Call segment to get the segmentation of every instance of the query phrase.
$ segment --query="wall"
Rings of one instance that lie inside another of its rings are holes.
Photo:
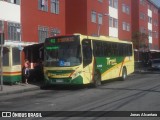
[[[106,16],[104,15],[109,13],[108,12],[107,8],[108,2],[103,0],[103,2],[102,3],[97,0],[67,0],[66,3],[66,33],[69,34],[78,33],[88,35],[96,35],[98,34],[98,30],[99,28],[100,35],[108,35],[108,16]],[[91,22],[91,12],[94,11],[96,12],[96,23]],[[102,14],[103,16],[102,25],[98,25],[98,13]]]
[[[59,29],[61,33],[59,34],[65,34],[65,2],[64,0],[60,0],[60,13],[58,14],[54,14],[50,12],[50,0],[48,0],[48,12],[42,11],[38,9],[38,0],[34,0],[30,2],[27,1],[29,0],[22,0],[21,3],[21,9],[22,15],[21,15],[22,33],[22,41],[33,42],[38,42],[38,26],[44,26],[49,28],[57,28]]]
[[[103,2],[99,2],[98,0],[87,0],[87,34],[90,35],[98,35],[98,31],[99,31],[99,35],[101,35],[108,36],[109,34],[108,23],[109,25],[108,19],[109,21],[108,10],[108,1],[103,0]],[[94,11],[97,13],[96,18],[96,23],[91,22],[91,12]],[[98,24],[98,14],[102,14],[102,24]]]
[[[21,15],[20,10],[20,5],[18,5],[6,2],[2,1],[0,1],[0,19],[6,21],[10,21],[18,23],[20,23],[20,13]]]
[[[87,14],[87,6],[86,2],[88,1],[85,0],[67,0],[66,3],[66,34],[71,34],[76,33],[87,34],[87,20],[86,22]]]
[[[119,0],[118,3],[119,1],[118,12],[118,16],[119,20],[118,24],[119,22],[118,28],[118,32],[119,34],[118,35],[119,39],[129,41],[131,41],[132,37],[132,16],[131,18],[132,12],[132,8],[131,3],[132,5],[131,0]],[[129,13],[126,13],[122,11],[122,4],[124,4],[128,6],[129,8]],[[125,30],[123,30],[123,22],[125,22],[130,25],[130,30],[129,31]]]

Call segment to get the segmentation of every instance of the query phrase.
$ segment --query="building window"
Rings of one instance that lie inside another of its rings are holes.
[[[109,27],[112,27],[113,25],[113,18],[111,16],[109,19]]]
[[[122,25],[122,29],[126,31],[130,31],[130,24],[125,22],[123,22]]]
[[[9,40],[20,41],[21,35],[20,36],[21,32],[21,27],[19,23],[15,23],[9,22],[8,25],[8,38]]]
[[[145,18],[146,18],[144,13],[141,12],[140,15],[140,19],[145,20]]]
[[[99,2],[103,2],[103,0],[98,0]]]
[[[39,44],[40,43],[42,43],[46,40],[44,39],[48,37],[48,31],[49,31],[48,27],[39,26],[38,29]]]
[[[158,26],[158,20],[156,20],[158,19],[154,20],[154,25],[157,26]]]
[[[122,12],[129,14],[130,13],[130,9],[128,5],[124,4],[122,4]]]
[[[110,17],[109,20],[109,27],[111,27],[118,28],[118,19],[117,19]]]
[[[6,0],[9,2],[15,4],[20,5],[20,0]]]
[[[59,34],[60,34],[60,30],[57,28],[51,28],[50,31],[50,36],[55,36]]]
[[[126,30],[126,23],[124,21],[122,24],[122,29],[125,30]]]
[[[148,16],[148,22],[152,24],[152,18]]]
[[[148,30],[148,33],[149,37],[152,37],[152,31],[150,30]]]
[[[59,14],[59,0],[51,0],[51,13]]]
[[[0,20],[0,33],[3,33],[4,29],[4,24],[2,20]]]
[[[102,24],[102,17],[103,19],[102,15],[103,14],[98,14],[98,24]]]
[[[131,24],[127,23],[127,31],[130,31],[130,25]]]
[[[158,38],[158,34],[159,35],[157,31],[155,34],[155,38]]]
[[[94,11],[92,11],[91,16],[91,21],[95,23],[96,23],[96,12]]]
[[[144,27],[140,27],[140,32],[142,33],[146,33],[146,29]]]
[[[118,0],[109,0],[109,6],[114,8],[118,9]]]
[[[140,4],[143,5],[145,5],[145,3],[146,5],[145,0],[140,0]]]
[[[48,0],[38,0],[38,6],[39,10],[46,11],[47,13],[48,9]]]
[[[151,10],[152,10],[152,6],[149,2],[148,4],[148,9]]]

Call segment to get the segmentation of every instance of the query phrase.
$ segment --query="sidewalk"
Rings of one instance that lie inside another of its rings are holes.
[[[40,89],[40,85],[36,84],[38,85],[34,84],[28,84],[18,83],[20,84],[12,85],[3,85],[3,91],[1,91],[1,85],[0,88],[0,96],[5,95],[13,94],[25,92],[36,90]]]

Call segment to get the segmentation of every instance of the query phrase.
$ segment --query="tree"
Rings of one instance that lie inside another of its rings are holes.
[[[140,52],[140,50],[144,50],[145,51],[149,46],[148,34],[139,32],[135,32],[132,37],[132,41],[133,43],[134,49],[138,49]]]

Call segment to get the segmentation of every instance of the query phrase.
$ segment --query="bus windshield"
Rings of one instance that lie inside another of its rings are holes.
[[[82,60],[81,59],[81,51],[79,38],[78,40],[77,37],[64,37],[62,38],[54,38],[46,40],[45,45],[45,63],[44,63],[46,67],[67,67],[80,65]]]

